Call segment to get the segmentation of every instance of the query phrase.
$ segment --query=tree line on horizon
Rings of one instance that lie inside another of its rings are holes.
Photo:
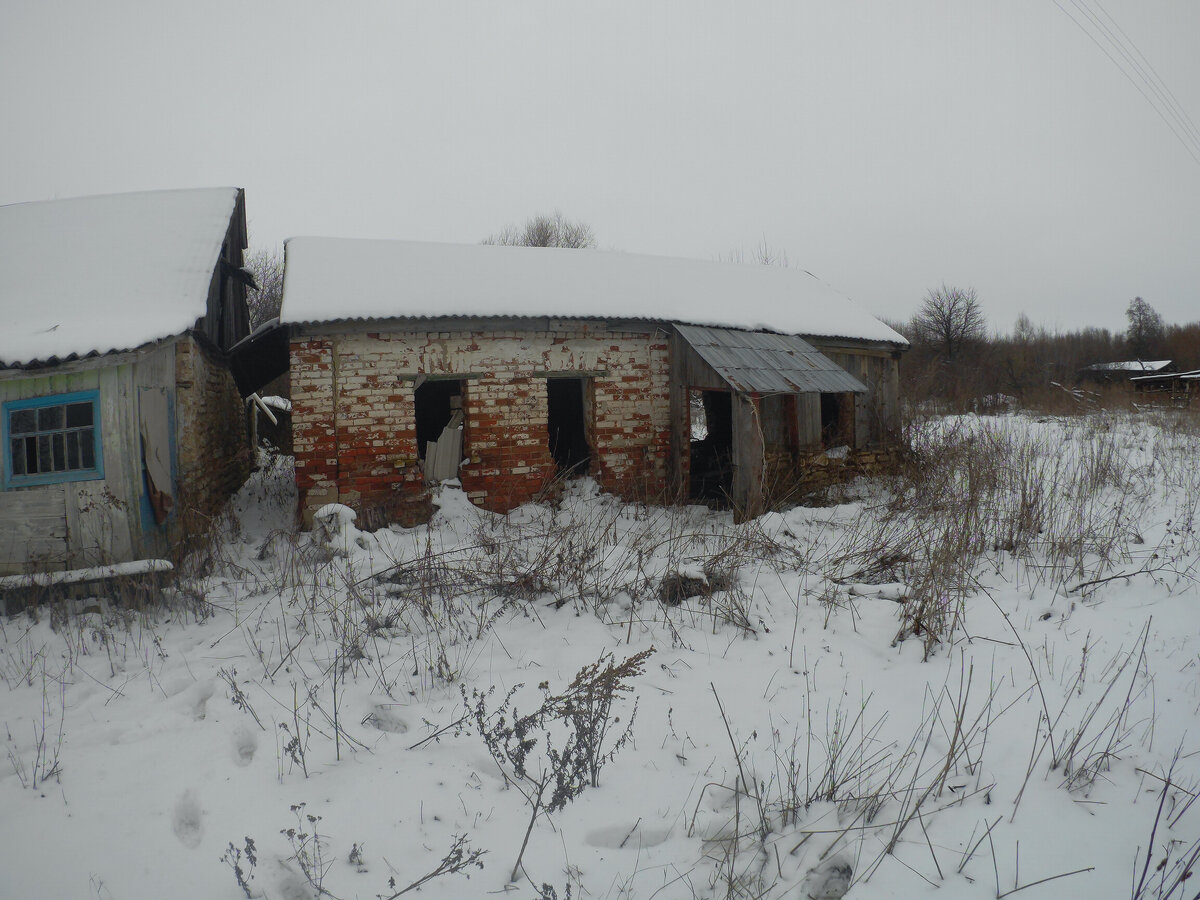
[[[914,401],[933,400],[968,408],[1004,403],[1008,397],[1020,403],[1036,402],[1079,385],[1081,371],[1090,366],[1111,362],[1172,360],[1181,371],[1200,369],[1200,321],[1168,325],[1148,301],[1135,296],[1126,308],[1127,329],[1117,332],[1095,326],[1066,331],[1037,325],[1023,312],[1010,332],[988,332],[982,303],[974,289],[943,285],[928,292],[910,321],[888,323],[913,345],[901,363],[902,394]]]

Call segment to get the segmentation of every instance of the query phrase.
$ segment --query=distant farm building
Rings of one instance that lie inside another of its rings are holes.
[[[1079,370],[1076,381],[1097,384],[1128,384],[1132,378],[1141,376],[1169,374],[1177,371],[1177,367],[1172,360],[1143,361],[1139,360],[1132,360],[1092,364]]]
[[[210,516],[247,475],[250,457],[241,398],[227,366],[227,353],[248,331],[242,254],[247,242],[243,191],[233,187],[100,196],[0,207],[0,468],[0,574],[98,566],[166,554],[188,515]]]
[[[416,522],[429,515],[429,484],[456,476],[470,500],[489,510],[507,511],[536,497],[559,475],[587,472],[606,490],[628,497],[724,499],[742,516],[757,514],[770,499],[771,487],[785,480],[815,486],[829,481],[831,471],[864,470],[888,455],[897,424],[898,361],[908,342],[887,326],[804,271],[579,250],[307,238],[288,241],[281,329],[289,336],[296,476],[305,519],[325,503],[341,502],[382,521]]]
[[[1200,403],[1200,369],[1186,372],[1173,372],[1135,377],[1130,380],[1130,384],[1139,396],[1149,401],[1183,407]]]

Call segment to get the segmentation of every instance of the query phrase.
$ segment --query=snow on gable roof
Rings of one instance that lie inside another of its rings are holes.
[[[1086,367],[1084,371],[1133,371],[1156,372],[1170,365],[1173,360],[1146,361],[1136,360],[1092,364]]]
[[[402,317],[485,316],[586,317],[654,320],[883,342],[904,346],[908,341],[876,318],[805,271],[776,267],[724,263],[589,250],[304,237],[287,241],[282,323],[295,323]]]
[[[187,331],[205,314],[210,283],[239,193],[235,187],[118,194],[0,206],[0,367],[128,349]]]

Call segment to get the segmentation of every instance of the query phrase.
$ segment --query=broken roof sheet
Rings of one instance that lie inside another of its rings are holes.
[[[1152,375],[1137,376],[1130,379],[1131,382],[1167,381],[1176,379],[1183,380],[1195,380],[1200,379],[1200,370],[1193,370],[1181,373],[1164,373]]]
[[[907,340],[864,309],[803,270],[629,254],[608,251],[305,237],[287,241],[282,323],[311,323],[343,320],[450,316],[645,319],[851,339],[907,346]]]
[[[750,393],[867,392],[866,386],[798,336],[683,325],[676,325],[677,331],[716,372],[737,391]]]
[[[0,367],[128,349],[187,331],[205,314],[210,283],[237,200],[237,187],[118,194],[0,206]]]

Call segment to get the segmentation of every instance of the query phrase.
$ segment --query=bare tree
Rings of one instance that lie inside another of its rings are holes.
[[[958,288],[943,284],[940,288],[929,290],[919,310],[912,320],[911,330],[917,341],[928,346],[949,362],[955,361],[967,345],[982,341],[986,335],[986,323],[982,308],[974,288]]]
[[[721,262],[746,263],[790,268],[791,264],[786,250],[771,245],[764,236],[757,245],[748,252],[742,247],[738,247],[726,254],[718,255],[717,260]]]
[[[247,300],[251,330],[256,329],[264,323],[279,316],[281,307],[284,275],[284,260],[279,248],[254,250],[245,257],[245,267],[253,276],[258,289],[247,290]]]
[[[510,224],[499,232],[488,236],[481,243],[511,246],[552,247],[579,249],[596,247],[596,239],[591,226],[583,222],[568,220],[557,209],[553,215],[538,215],[530,218],[521,226]]]
[[[1149,303],[1140,297],[1135,297],[1128,306],[1126,313],[1129,324],[1126,334],[1126,338],[1130,354],[1137,359],[1148,359],[1158,353],[1164,337],[1165,327],[1162,317]]]

